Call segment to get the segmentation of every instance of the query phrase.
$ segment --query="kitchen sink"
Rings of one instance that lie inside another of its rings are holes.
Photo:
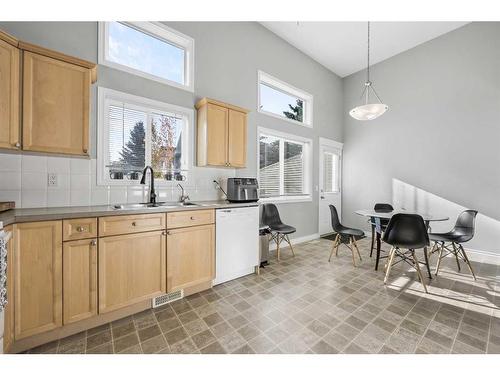
[[[121,204],[113,205],[113,208],[117,210],[151,209],[162,208],[170,208],[194,206],[200,206],[199,204],[191,202],[158,202],[154,203],[141,203],[125,204]]]

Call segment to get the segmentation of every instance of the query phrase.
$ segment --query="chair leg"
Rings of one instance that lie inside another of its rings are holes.
[[[354,237],[350,236],[349,244],[350,244],[349,248],[350,248],[352,254],[352,258],[354,267],[356,267],[355,255],[354,250],[353,242],[353,238]]]
[[[444,245],[444,243],[443,242],[439,248],[438,259],[438,261],[437,262],[435,275],[437,276],[438,274],[441,262],[442,256]]]
[[[352,239],[354,246],[355,247],[360,260],[361,262],[362,260],[359,249],[357,243],[356,238],[355,240],[354,236],[352,236]]]
[[[421,283],[422,283],[425,293],[429,293],[428,292],[423,276],[421,272],[419,263],[417,258],[416,257],[414,250],[412,248],[411,252],[417,272],[419,278]]]
[[[456,261],[458,270],[460,273],[461,269],[458,255],[458,251],[456,246],[454,242],[452,242],[452,244],[453,248]]]
[[[375,229],[373,225],[371,225],[371,232],[372,230],[371,237],[371,242],[370,255],[370,259],[372,256],[374,246],[375,234]]]
[[[339,239],[336,246],[335,251],[335,255],[337,258],[338,254],[338,251],[339,247],[342,242],[342,237],[339,233]]]
[[[462,252],[462,254],[467,265],[475,281],[477,280],[471,264],[467,255],[462,245],[460,244],[458,245]]]
[[[277,246],[277,260],[279,263],[280,259],[280,246],[281,238],[280,240],[280,235],[278,232],[277,237],[277,242],[276,240]]]
[[[334,252],[336,247],[339,240],[339,234],[337,234],[333,243],[332,246],[330,254],[328,261],[330,262],[331,260],[331,258]]]
[[[286,240],[289,246],[292,253],[293,257],[295,257],[295,254],[290,240],[288,235],[285,235]]]
[[[396,248],[394,247],[392,247],[389,253],[388,259],[386,265],[386,271],[384,279],[384,284],[386,284],[389,276],[393,261],[396,252]]]
[[[437,241],[435,241],[431,250],[429,254],[429,257],[435,252],[437,251]]]

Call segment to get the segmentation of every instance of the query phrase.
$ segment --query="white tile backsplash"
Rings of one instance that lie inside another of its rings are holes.
[[[97,186],[96,181],[96,160],[54,156],[24,155],[6,154],[0,153],[0,201],[15,201],[18,208],[75,206],[86,205],[101,205],[123,203],[137,203],[147,200],[148,185],[127,186]],[[189,172],[187,181],[174,181],[156,184],[157,201],[175,201],[179,199],[180,189],[176,186],[179,182],[183,185],[192,200],[212,200],[221,199],[221,195],[214,186],[213,179],[223,181],[228,177],[234,177],[235,172],[231,170],[211,168],[201,168],[193,166]],[[48,173],[56,173],[58,184],[54,187],[48,187]]]
[[[46,173],[47,171],[47,157],[45,156],[27,155],[22,155],[22,171],[25,172],[29,172]]]

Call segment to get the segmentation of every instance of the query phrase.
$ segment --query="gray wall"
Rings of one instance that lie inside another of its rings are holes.
[[[313,138],[314,166],[318,163],[317,149],[319,136],[342,141],[343,103],[341,79],[257,23],[243,22],[234,23],[214,22],[167,22],[168,25],[194,38],[195,42],[195,94],[99,65],[97,85],[192,108],[197,99],[207,96],[250,109],[248,133],[247,169],[235,172],[243,176],[256,176],[256,131],[258,125]],[[21,39],[92,61],[97,62],[97,22],[77,22],[0,22],[0,28]],[[257,113],[257,72],[258,68],[314,95],[314,128],[310,129]],[[318,182],[318,171],[313,171],[313,203],[282,203],[279,208],[284,221],[297,226],[296,236],[304,236],[317,233],[318,219],[318,197],[314,190]],[[92,111],[92,158],[96,155],[96,104],[94,88],[94,105]]]
[[[390,107],[388,112],[374,121],[360,123],[348,116],[348,111],[357,104],[366,73],[360,72],[344,79],[344,121],[343,218],[347,224],[366,228],[366,220],[352,213],[357,209],[372,207],[375,202],[393,202],[399,206],[437,214],[444,213],[453,218],[449,222],[434,225],[435,230],[449,228],[455,220],[455,215],[465,208],[477,209],[480,213],[476,239],[468,245],[472,248],[500,254],[500,146],[500,23],[472,23],[378,64],[372,68],[372,79],[379,94]]]

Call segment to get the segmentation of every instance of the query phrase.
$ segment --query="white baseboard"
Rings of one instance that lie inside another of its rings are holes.
[[[485,263],[491,264],[500,265],[500,253],[497,253],[479,250],[473,249],[465,248],[465,250],[470,260]]]
[[[313,233],[315,234],[305,236],[292,238],[291,241],[292,245],[293,245],[310,241],[320,238],[320,237],[319,233]],[[276,250],[276,245],[274,242],[270,242],[269,250]],[[287,244],[283,242],[283,246],[287,246]]]

